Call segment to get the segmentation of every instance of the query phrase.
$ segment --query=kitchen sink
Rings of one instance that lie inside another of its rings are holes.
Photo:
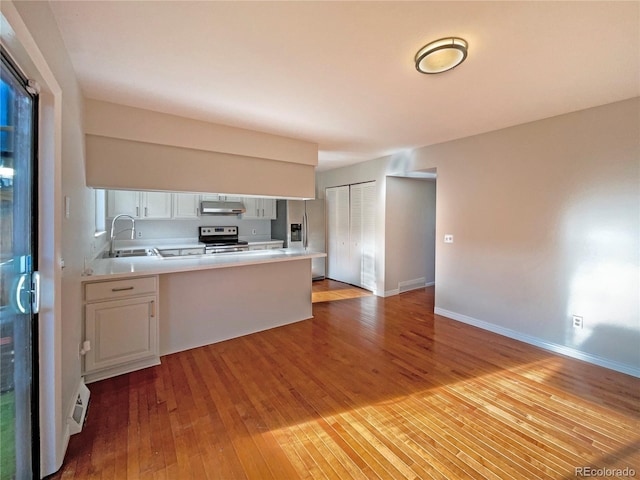
[[[115,250],[114,254],[110,255],[108,251],[103,254],[103,258],[115,258],[136,257],[155,256],[156,252],[152,249],[140,248],[134,249],[123,249]]]
[[[205,251],[204,246],[200,247],[178,248],[162,248],[164,249],[154,248],[153,250],[156,255],[163,259],[168,258],[179,258],[196,257],[200,257],[204,255]]]

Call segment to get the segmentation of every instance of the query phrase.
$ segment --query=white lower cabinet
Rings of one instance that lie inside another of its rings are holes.
[[[90,382],[107,378],[159,364],[158,315],[157,276],[90,283],[85,284],[85,341],[89,342],[90,350],[85,350],[84,367],[85,382]]]
[[[260,250],[279,249],[283,248],[283,241],[268,241],[266,242],[249,242],[249,250]]]

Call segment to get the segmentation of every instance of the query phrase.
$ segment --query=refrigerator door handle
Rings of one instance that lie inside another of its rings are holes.
[[[306,207],[305,210],[303,217],[303,246],[306,251],[308,248],[308,221],[306,211]]]

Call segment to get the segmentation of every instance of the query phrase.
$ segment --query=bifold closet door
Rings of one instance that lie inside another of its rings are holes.
[[[349,267],[351,280],[349,283],[371,290],[375,290],[375,239],[376,185],[374,181],[350,186],[350,252]]]
[[[349,283],[348,267],[349,257],[349,186],[326,188],[327,225],[328,237],[327,246],[328,266],[327,277],[332,279]]]
[[[327,230],[328,278],[359,286],[371,290],[375,290],[375,222],[376,188],[375,181],[347,186],[326,188],[327,210]]]

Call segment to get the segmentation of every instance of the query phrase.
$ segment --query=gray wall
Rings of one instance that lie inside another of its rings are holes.
[[[380,179],[387,175],[437,169],[436,272],[436,309],[439,313],[619,370],[640,374],[640,283],[640,200],[639,163],[640,99],[636,98],[433,146],[317,175],[318,189],[337,183]],[[571,326],[571,314],[583,315],[585,328],[578,330]],[[388,266],[394,253],[388,244],[381,252]],[[443,244],[444,233],[454,234],[454,244]],[[390,237],[383,224],[379,233],[385,242]],[[384,210],[389,199],[380,199],[379,208]],[[384,269],[381,275],[382,291],[386,291]]]
[[[387,177],[386,186],[386,204],[385,239],[387,254],[385,258],[385,295],[397,293],[434,284],[435,278],[435,250],[436,184],[434,180],[425,180],[395,177]]]

